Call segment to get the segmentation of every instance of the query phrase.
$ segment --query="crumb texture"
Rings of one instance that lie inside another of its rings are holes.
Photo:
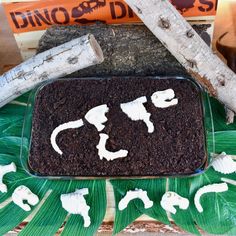
[[[33,118],[32,141],[30,150],[29,163],[32,170],[40,175],[51,176],[84,176],[88,177],[127,176],[146,176],[191,174],[205,162],[205,143],[200,94],[198,88],[188,80],[176,79],[157,79],[151,78],[131,78],[93,79],[82,79],[60,80],[47,85],[38,94],[35,104]],[[110,136],[106,146],[107,150],[114,152],[123,149],[128,150],[128,156],[114,161],[100,160],[96,146],[99,142],[99,134],[95,126],[87,122],[84,118],[85,114],[91,109],[102,104],[108,104],[109,112],[105,115],[108,119],[102,132]],[[147,96],[148,101],[144,104],[147,110],[151,114],[150,118],[154,125],[155,131],[149,134],[144,121],[133,121],[120,109],[120,105],[134,100],[142,96]],[[179,104],[164,109],[156,108],[151,101],[151,97],[154,92],[170,88],[174,90]],[[63,151],[63,155],[59,155],[51,146],[50,137],[54,129],[61,124],[80,119],[84,119],[85,125],[78,129],[69,129],[59,133],[56,140],[59,147]]]

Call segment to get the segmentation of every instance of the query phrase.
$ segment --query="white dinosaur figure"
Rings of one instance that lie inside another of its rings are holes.
[[[143,104],[147,102],[147,96],[142,96],[130,102],[120,104],[121,109],[131,120],[135,121],[142,120],[146,124],[149,133],[154,133],[154,124],[150,121],[151,114],[148,112]],[[105,127],[104,123],[107,122],[107,118],[105,114],[109,111],[108,105],[104,104],[98,106],[91,109],[86,113],[85,118],[89,123],[93,125],[97,128],[98,132],[102,131]],[[176,96],[172,88],[164,91],[158,91],[153,94],[151,98],[154,105],[157,107],[165,108],[166,107],[175,105],[178,103],[178,99],[172,99]],[[83,127],[84,123],[82,119],[80,119],[75,121],[71,121],[60,125],[54,129],[52,133],[50,138],[51,144],[53,148],[58,154],[62,155],[63,153],[56,143],[56,138],[59,133],[65,130],[70,129],[78,128]],[[97,147],[99,151],[99,155],[101,160],[105,158],[109,161],[119,158],[126,157],[129,152],[125,150],[121,150],[117,152],[110,152],[105,149],[106,142],[109,137],[105,134],[100,134],[100,141]]]
[[[108,140],[109,136],[105,134],[101,133],[100,135],[99,133],[100,139],[99,143],[96,147],[98,150],[98,154],[101,160],[104,158],[108,161],[113,160],[120,158],[126,157],[128,155],[128,151],[126,150],[120,150],[116,152],[111,152],[107,150],[106,149],[106,141]]]
[[[129,202],[135,199],[139,199],[143,201],[145,209],[151,208],[153,205],[153,201],[150,200],[147,194],[147,191],[145,191],[141,189],[136,189],[132,191],[128,191],[125,196],[121,199],[118,205],[118,207],[120,211],[124,210],[128,206]]]
[[[154,93],[153,94],[151,97],[152,103],[158,108],[165,108],[176,105],[178,104],[178,100],[177,98],[173,98],[175,97],[175,93],[173,89],[169,89],[162,91],[158,91]]]
[[[167,211],[173,214],[176,214],[176,208],[173,206],[179,206],[180,209],[186,210],[189,206],[189,200],[186,198],[181,197],[181,196],[174,192],[168,191],[163,195],[160,203],[162,208]]]
[[[136,121],[140,120],[144,121],[148,128],[148,132],[151,133],[155,132],[154,131],[154,126],[150,119],[151,114],[147,112],[147,111],[144,105],[143,104],[147,102],[147,98],[144,96],[142,97],[136,99],[136,100],[126,103],[121,104],[120,106],[122,110],[131,120]]]
[[[62,155],[63,153],[58,146],[56,142],[56,138],[58,134],[62,131],[69,129],[79,128],[83,126],[84,124],[82,119],[79,120],[73,121],[72,121],[62,124],[55,128],[52,133],[51,136],[50,141],[51,139],[51,144],[54,149],[58,154]]]
[[[82,216],[84,220],[84,227],[89,227],[91,223],[91,220],[89,214],[90,207],[88,206],[86,201],[84,197],[84,195],[88,195],[89,193],[89,192],[88,188],[85,188],[81,189],[77,189],[75,192],[66,194],[62,194],[60,198],[61,202],[62,202],[62,206],[68,213],[73,214],[78,214]]]
[[[14,203],[20,207],[25,211],[30,211],[31,209],[30,205],[33,206],[37,205],[39,201],[39,200],[38,196],[33,193],[32,192],[29,188],[23,185],[17,187],[14,191],[12,195],[12,199]],[[23,202],[26,201],[28,202],[28,204]]]
[[[93,108],[86,113],[85,118],[88,122],[96,127],[99,132],[103,130],[105,127],[106,126],[102,124],[107,121],[107,117],[105,115],[109,110],[108,106],[105,104]]]
[[[203,211],[202,204],[201,206],[200,199],[203,194],[215,192],[213,193],[216,193],[228,191],[228,187],[227,183],[221,183],[219,184],[213,184],[205,186],[199,189],[196,193],[194,198],[194,202],[196,207],[198,211],[198,212],[202,213]]]
[[[14,162],[10,163],[12,164],[2,166],[1,164],[0,167],[0,192],[5,193],[7,192],[7,187],[3,182],[3,178],[5,174],[12,172],[16,172],[16,166]]]
[[[221,173],[226,174],[230,174],[236,172],[236,162],[233,161],[232,157],[228,156],[225,152],[222,152],[221,154],[215,157],[214,158],[212,164],[211,164],[214,170]]]

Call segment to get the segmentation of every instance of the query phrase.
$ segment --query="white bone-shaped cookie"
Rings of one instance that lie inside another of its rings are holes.
[[[170,192],[167,192],[163,195],[160,203],[162,208],[167,211],[173,214],[176,214],[176,208],[173,206],[179,206],[180,209],[186,210],[189,206],[189,200],[186,198],[181,197],[181,196],[174,192],[168,191]]]
[[[102,124],[107,121],[107,117],[105,115],[109,110],[108,106],[105,104],[93,108],[86,113],[85,118],[88,122],[96,127],[99,132],[103,130],[105,127],[106,126]]]
[[[101,160],[104,158],[108,161],[114,160],[120,158],[126,157],[128,155],[128,151],[126,150],[120,150],[116,152],[111,152],[106,149],[106,141],[108,140],[109,136],[105,134],[101,133],[100,135],[99,133],[100,139],[99,143],[96,147],[98,150],[98,154]]]
[[[5,193],[7,192],[7,187],[3,182],[3,178],[5,174],[12,172],[16,172],[16,167],[15,163],[12,162],[11,164],[2,166],[1,164],[0,169],[0,192]]]
[[[173,97],[175,97],[174,89],[168,89],[163,91],[158,91],[154,93],[153,94],[151,97],[152,103],[158,108],[165,108],[179,104],[178,103],[178,99]]]
[[[58,154],[62,155],[64,153],[61,150],[58,146],[56,142],[56,138],[59,133],[65,130],[70,129],[79,128],[83,126],[84,124],[83,120],[81,118],[80,120],[72,121],[62,124],[55,128],[52,133],[50,138],[51,142],[51,144],[53,148]]]
[[[194,203],[198,211],[198,212],[202,213],[203,211],[202,204],[201,206],[200,199],[203,194],[210,193],[218,193],[228,191],[228,187],[227,183],[221,183],[219,184],[213,184],[205,186],[199,189],[196,193],[194,199]]]
[[[75,192],[61,195],[60,199],[62,203],[62,207],[70,214],[78,214],[82,216],[84,220],[84,227],[89,227],[91,223],[91,220],[89,214],[90,207],[88,206],[86,201],[84,197],[84,195],[88,195],[89,193],[89,192],[88,188],[84,188],[82,189],[77,189]]]
[[[131,120],[136,121],[140,120],[144,121],[148,128],[148,132],[151,133],[155,132],[154,131],[154,126],[150,119],[151,114],[147,112],[147,111],[144,105],[143,104],[147,102],[147,98],[144,96],[142,97],[136,99],[136,100],[126,103],[121,104],[120,106],[122,110]]]
[[[17,187],[14,191],[12,195],[12,199],[14,203],[20,207],[25,211],[30,211],[31,209],[30,205],[33,206],[37,205],[39,201],[39,200],[38,196],[33,193],[32,192],[29,188],[23,185]],[[23,202],[26,201],[28,202],[28,204]]]
[[[148,112],[143,104],[147,102],[147,96],[142,96],[130,102],[120,104],[121,109],[131,120],[135,121],[142,120],[146,124],[149,133],[154,133],[154,124],[150,121],[151,114]],[[107,122],[107,118],[105,114],[109,111],[108,105],[104,104],[98,106],[91,109],[86,113],[85,118],[88,122],[96,127],[99,133],[105,128],[104,123]],[[178,99],[172,99],[176,96],[172,88],[164,91],[158,91],[153,94],[151,98],[153,103],[157,107],[166,108],[166,107],[175,105],[178,103]],[[121,150],[117,152],[109,152],[105,147],[108,136],[105,134],[100,134],[100,140],[97,146],[99,153],[100,159],[106,158],[108,161],[113,160],[119,158],[126,157],[129,152],[125,150]],[[65,130],[70,129],[78,128],[83,127],[84,123],[82,119],[80,119],[75,121],[71,121],[60,125],[54,129],[52,133],[50,138],[52,147],[58,154],[62,155],[63,153],[56,143],[56,138],[59,133]]]
[[[226,174],[230,174],[236,172],[236,162],[232,159],[233,158],[229,156],[224,152],[219,155],[215,157],[214,158],[212,163],[211,164],[214,170],[221,173]]]
[[[141,189],[136,189],[132,191],[128,191],[125,196],[121,199],[118,205],[118,207],[120,211],[124,210],[128,206],[129,202],[135,199],[139,199],[143,201],[145,210],[146,209],[151,208],[153,205],[153,201],[150,200],[147,194],[147,191],[145,191]]]

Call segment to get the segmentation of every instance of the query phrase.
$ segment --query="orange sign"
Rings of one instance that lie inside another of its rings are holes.
[[[77,24],[81,25],[94,23],[98,21],[110,24],[133,23],[141,22],[140,20],[123,0],[52,0],[41,0],[34,2],[8,3],[3,4],[9,22],[14,33],[28,32],[29,31],[43,30],[53,25],[66,25]],[[169,0],[185,17],[200,16],[211,16],[216,14],[217,0]]]

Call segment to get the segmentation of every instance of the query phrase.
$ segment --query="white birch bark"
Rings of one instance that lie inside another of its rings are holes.
[[[72,73],[78,70],[100,63],[104,60],[102,51],[99,45],[95,39],[93,35],[88,34],[82,37],[73,40],[69,42],[44,52],[37,55],[17,66],[11,70],[0,76],[0,108],[22,94],[28,91],[34,87],[38,84],[44,81],[51,79],[59,78]]]
[[[236,74],[224,64],[212,51],[175,8],[170,3],[168,0],[125,0],[133,10],[140,18],[144,23],[164,45],[199,83],[207,89],[209,93],[223,103],[234,112],[236,112]]]

